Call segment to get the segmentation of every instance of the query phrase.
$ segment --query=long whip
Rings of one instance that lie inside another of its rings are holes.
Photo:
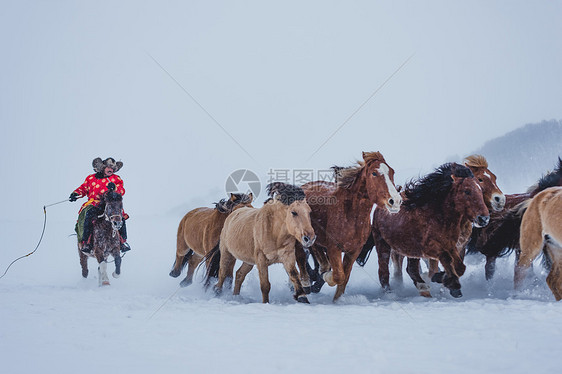
[[[5,276],[12,265],[16,262],[35,253],[39,247],[43,238],[46,227],[47,217],[46,208],[52,206],[63,203],[69,201],[69,199],[67,199],[62,201],[47,205],[46,204],[43,208],[44,214],[44,221],[41,235],[38,243],[33,251],[16,259],[12,261],[3,274],[0,278],[1,279]]]

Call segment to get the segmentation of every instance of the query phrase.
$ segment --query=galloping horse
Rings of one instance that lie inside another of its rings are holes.
[[[553,187],[540,192],[527,203],[528,206],[522,217],[520,233],[520,255],[515,267],[514,278],[514,285],[516,289],[520,288],[525,277],[526,273],[532,262],[542,250],[552,265],[546,281],[557,301],[562,300],[562,187]]]
[[[99,263],[98,267],[99,285],[101,286],[110,285],[109,278],[107,274],[107,258],[112,254],[115,264],[115,270],[112,274],[114,278],[118,278],[121,272],[120,237],[118,231],[121,227],[123,223],[123,209],[122,196],[110,188],[101,198],[100,207],[104,207],[104,213],[97,218],[93,223],[93,242],[91,254],[87,254],[81,251],[81,243],[78,241],[78,249],[82,271],[82,275],[85,279],[88,275],[88,257],[95,257]]]
[[[299,279],[299,274],[295,265],[295,240],[297,240],[306,248],[313,244],[316,237],[310,222],[310,208],[305,199],[305,195],[302,188],[277,182],[267,185],[268,195],[272,197],[265,202],[264,206],[258,209],[246,207],[238,209],[227,218],[220,236],[219,249],[215,248],[208,256],[210,264],[207,271],[208,277],[210,268],[219,263],[219,278],[215,290],[219,295],[226,279],[231,276],[237,258],[243,263],[236,273],[235,285],[233,294],[238,296],[243,281],[255,264],[258,269],[263,303],[269,303],[270,283],[268,277],[268,266],[275,263],[282,263],[294,287],[295,293],[294,298],[299,302],[309,303]]]
[[[385,210],[377,207],[374,213],[372,230],[373,238],[379,261],[379,278],[383,289],[389,289],[389,260],[391,249],[408,258],[407,271],[422,296],[430,297],[429,287],[419,275],[419,257],[439,260],[444,267],[445,274],[442,280],[453,297],[462,297],[459,278],[464,273],[465,267],[456,247],[466,222],[473,222],[478,226],[485,226],[489,219],[489,212],[484,202],[482,191],[473,174],[467,167],[454,163],[449,163],[441,166],[434,172],[418,180],[407,184],[404,191],[404,207],[396,214],[390,214]]]
[[[498,212],[503,210],[506,201],[506,197],[496,184],[496,176],[488,168],[488,162],[482,155],[472,155],[465,158],[464,165],[469,168],[472,172],[482,190],[484,201],[489,211],[493,211]],[[464,259],[466,248],[472,232],[473,226],[472,222],[467,220],[462,228],[457,246],[461,259]],[[391,254],[394,267],[394,279],[402,279],[402,265],[403,257],[395,252]],[[432,278],[435,274],[439,273],[438,261],[434,260],[429,260],[429,277]],[[362,254],[360,258],[364,259],[366,255]]]
[[[175,278],[179,276],[184,267],[188,265],[187,275],[180,283],[181,287],[186,287],[192,283],[193,275],[197,265],[201,263],[205,255],[218,245],[220,234],[226,219],[231,212],[240,207],[251,207],[253,196],[251,193],[249,195],[243,194],[231,194],[229,199],[223,199],[216,203],[214,209],[205,207],[196,208],[188,212],[182,219],[178,227],[177,236],[177,243],[176,258],[172,269],[169,275]]]
[[[345,168],[336,168],[337,182],[316,181],[308,183],[302,186],[309,204],[312,210],[311,217],[312,225],[317,235],[317,240],[311,251],[319,262],[322,279],[315,283],[315,292],[319,291],[325,280],[330,286],[338,285],[333,299],[335,302],[344,292],[354,263],[369,235],[371,223],[370,216],[374,204],[387,210],[391,213],[399,212],[402,199],[394,185],[394,171],[386,162],[382,154],[378,152],[363,152],[363,161],[358,162],[356,166]],[[296,254],[302,274],[306,266],[302,263],[307,257]],[[324,251],[329,258],[325,258]]]
[[[496,258],[508,255],[515,249],[517,254],[519,249],[519,234],[521,222],[521,215],[517,206],[521,203],[532,198],[540,192],[550,187],[562,186],[562,159],[559,158],[556,169],[541,178],[536,185],[530,187],[527,193],[506,195],[505,211],[501,212],[491,212],[491,217],[489,225],[484,228],[473,230],[470,240],[467,246],[468,253],[481,253],[486,256],[485,275],[487,280],[491,280],[494,274]]]

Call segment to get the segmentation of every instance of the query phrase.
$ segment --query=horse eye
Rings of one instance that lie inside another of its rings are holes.
[[[470,195],[471,194],[470,190],[465,190],[465,194],[468,195]]]
[[[372,174],[373,176],[377,176],[379,175],[375,172],[373,172]]]
[[[291,213],[293,216],[297,216],[299,214],[297,212],[293,211],[291,211]]]
[[[481,178],[477,179],[480,181],[478,182],[483,182],[483,179]]]

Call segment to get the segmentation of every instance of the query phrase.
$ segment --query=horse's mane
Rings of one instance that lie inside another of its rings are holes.
[[[558,164],[555,170],[541,177],[539,181],[534,185],[529,188],[527,192],[532,196],[533,196],[549,187],[559,186],[562,179],[562,160],[559,156],[558,160]]]
[[[343,188],[347,189],[351,187],[362,171],[365,166],[369,163],[375,161],[386,162],[383,156],[380,152],[364,152],[363,157],[364,161],[357,161],[357,165],[352,166],[348,167],[332,166],[336,182],[338,188]]]
[[[103,195],[102,199],[104,203],[110,202],[121,201],[123,200],[123,196],[113,190],[109,190]]]
[[[464,164],[470,167],[479,168],[488,168],[488,163],[485,157],[481,155],[476,154],[466,157],[464,161]]]
[[[434,172],[423,177],[417,180],[406,183],[404,193],[406,197],[404,204],[407,209],[412,209],[418,207],[430,205],[440,206],[449,192],[453,182],[452,176],[462,178],[473,177],[473,174],[469,168],[455,163],[446,163],[437,168]]]
[[[252,198],[249,194],[237,193],[236,194],[232,194],[235,199],[234,200],[230,199],[222,199],[217,203],[213,203],[215,204],[215,208],[218,212],[223,213],[231,213],[234,208],[235,207],[240,204],[246,204],[251,202]]]
[[[270,198],[265,202],[267,203],[273,199],[277,199],[285,205],[290,205],[296,201],[304,200],[306,196],[302,188],[293,185],[280,182],[274,182],[267,185],[266,188],[267,193]]]

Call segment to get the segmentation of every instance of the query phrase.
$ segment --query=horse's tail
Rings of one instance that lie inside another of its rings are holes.
[[[357,264],[363,267],[365,265],[369,258],[375,243],[374,244],[374,240],[372,232],[370,232],[367,241],[364,245],[362,249],[360,254],[356,260]]]
[[[541,263],[544,269],[548,272],[550,272],[552,268],[553,262],[553,261],[547,249],[548,245],[543,246]],[[548,235],[547,237],[547,242],[548,240]]]
[[[207,288],[210,284],[211,278],[218,278],[219,271],[220,265],[220,251],[219,247],[220,241],[210,252],[206,254],[203,260],[200,265],[204,263],[206,264],[206,273],[204,281],[204,284]]]

